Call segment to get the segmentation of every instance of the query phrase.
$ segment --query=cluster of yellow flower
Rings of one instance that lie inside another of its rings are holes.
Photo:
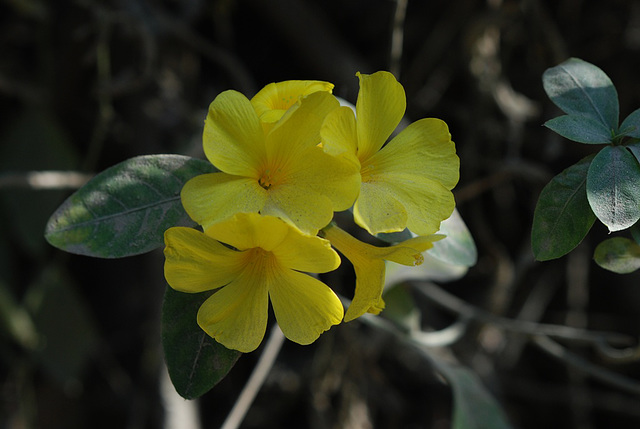
[[[220,289],[203,303],[196,318],[204,331],[228,348],[250,353],[257,348],[265,335],[270,300],[279,326],[287,338],[302,345],[311,343],[332,326],[356,318],[367,312],[379,313],[385,305],[382,299],[386,259],[410,266],[423,262],[421,253],[431,247],[442,220],[450,217],[455,205],[452,190],[459,178],[459,161],[446,124],[437,118],[415,121],[385,145],[405,113],[406,101],[404,89],[390,72],[378,72],[371,75],[359,74],[360,86],[355,112],[332,95],[333,84],[316,81],[289,81],[269,84],[250,100],[237,91],[224,91],[210,104],[202,139],[206,156],[219,172],[194,177],[184,185],[181,196],[185,209],[204,231],[176,226],[165,232],[165,276],[172,289],[192,293]],[[376,247],[359,241],[332,223],[334,213],[352,208],[355,222],[371,234],[409,230],[418,236],[391,247]],[[334,247],[353,263],[357,277],[354,297],[345,315],[341,301],[331,288],[307,273],[324,273],[338,268],[341,260]]]

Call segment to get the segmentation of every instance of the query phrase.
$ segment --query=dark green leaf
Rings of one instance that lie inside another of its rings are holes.
[[[599,144],[610,143],[612,138],[611,130],[598,121],[586,116],[564,115],[547,121],[544,125],[555,132],[570,140],[582,143],[593,144]]]
[[[543,86],[550,99],[561,109],[569,115],[584,116],[591,118],[599,122],[608,130],[617,131],[619,114],[618,97],[616,89],[607,75],[599,68],[582,60],[575,58],[571,58],[559,65],[546,70],[543,75]]]
[[[177,392],[186,399],[192,399],[201,396],[212,388],[227,375],[241,354],[237,351],[227,349],[207,335],[197,324],[197,312],[202,303],[210,296],[210,292],[190,294],[175,291],[167,286],[163,305],[162,324],[162,340],[165,357],[170,377]]]
[[[452,429],[507,429],[511,427],[506,418],[500,406],[474,373],[467,368],[450,365],[440,360],[437,364],[438,369],[451,386],[453,393],[453,406]]]
[[[145,253],[163,245],[163,233],[169,227],[179,225],[191,226],[195,225],[186,214],[180,201],[180,192],[185,182],[194,176],[217,171],[209,162],[178,155],[151,155],[133,158],[116,165],[100,173],[66,200],[51,217],[46,228],[45,237],[52,245],[71,253],[106,258],[116,258]]]
[[[588,203],[586,192],[586,180],[589,166],[595,156],[588,156],[556,176],[545,186],[540,195],[534,214],[532,230],[532,248],[535,258],[542,261],[558,258],[568,253],[576,247],[586,235],[595,221],[595,217]]]
[[[596,248],[594,254],[594,260],[602,268],[621,274],[626,274],[640,269],[640,246],[630,239],[622,237],[614,237],[601,242]]]
[[[640,166],[635,158],[624,146],[606,146],[595,156],[588,170],[586,186],[588,201],[593,211],[600,221],[608,227],[610,231],[618,231],[630,227],[640,219]]]
[[[638,161],[640,162],[640,142],[635,142],[637,143],[633,143],[626,146]]]
[[[629,115],[627,117],[620,126],[620,133],[628,136],[636,138],[640,138],[640,109],[637,109]]]

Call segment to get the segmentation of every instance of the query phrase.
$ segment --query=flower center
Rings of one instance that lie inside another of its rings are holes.
[[[269,169],[266,169],[258,180],[259,185],[266,190],[269,190],[273,185],[273,181]]]

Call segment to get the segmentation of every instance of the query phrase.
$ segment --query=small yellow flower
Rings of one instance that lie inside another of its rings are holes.
[[[344,157],[335,157],[328,154],[320,147],[320,127],[327,114],[338,107],[338,101],[327,91],[318,91],[300,99],[274,124],[264,128],[250,101],[243,95],[235,91],[225,91],[216,97],[210,106],[204,129],[203,144],[206,157],[220,172],[197,176],[187,182],[181,192],[183,206],[189,215],[205,229],[237,213],[258,213],[279,217],[311,235],[330,222],[334,212],[348,209],[354,202],[359,190],[358,165]]]
[[[377,314],[384,309],[384,302],[382,296],[385,280],[386,260],[409,266],[421,265],[424,259],[421,253],[432,247],[434,241],[441,239],[442,235],[419,236],[405,241],[399,244],[387,247],[378,247],[359,241],[332,223],[321,231],[321,235],[328,239],[334,247],[350,260],[354,268],[356,276],[356,283],[354,297],[345,315],[345,322],[353,320],[367,312]]]
[[[290,80],[281,82],[273,83],[268,84],[251,99],[251,103],[262,122],[271,123],[275,123],[283,116],[285,112],[303,97],[315,92],[322,91],[330,93],[335,86],[329,82],[317,81]]]
[[[406,227],[417,235],[428,235],[437,231],[441,221],[449,217],[456,205],[451,191],[459,179],[459,161],[446,124],[441,120],[432,118],[422,119],[411,124],[385,145],[386,141],[399,123],[405,112],[406,104],[404,89],[390,72],[378,72],[371,75],[357,73],[361,85],[356,105],[356,118],[349,107],[341,107],[328,114],[321,131],[323,147],[329,153],[349,156],[360,164],[361,186],[359,196],[354,207],[355,222],[372,234],[401,231]]]
[[[302,272],[323,273],[336,269],[340,263],[340,258],[327,241],[316,236],[306,236],[278,218],[252,214],[239,214],[228,220],[210,227],[204,232],[184,227],[172,227],[165,232],[165,277],[172,288],[181,292],[195,293],[222,288],[204,302],[198,311],[197,320],[202,329],[225,347],[243,352],[253,351],[259,346],[265,334],[270,299],[278,324],[286,337],[299,344],[310,344],[333,325],[339,324],[343,316],[343,308],[339,299],[327,285]]]

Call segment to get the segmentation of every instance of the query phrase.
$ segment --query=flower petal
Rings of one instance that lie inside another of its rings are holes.
[[[402,86],[390,72],[381,71],[370,75],[357,73],[360,84],[360,88],[356,104],[358,144],[358,157],[362,162],[370,157],[380,149],[397,126],[405,113],[406,105],[406,99],[404,90]]]
[[[328,114],[321,128],[321,137],[323,149],[328,153],[334,156],[346,154],[356,157],[358,149],[358,140],[356,128],[356,120],[352,109],[345,106],[341,106]]]
[[[240,212],[248,213],[261,211],[267,199],[267,191],[260,186],[256,180],[238,176],[234,176],[219,172],[196,176],[188,181],[183,187],[181,194],[182,203],[189,216],[206,230],[209,226],[226,219]]]
[[[343,307],[340,300],[330,288],[318,280],[310,276],[296,271],[289,270],[284,272],[269,285],[269,294],[277,321],[285,336],[292,341],[304,345],[314,342],[321,334],[332,326],[340,323],[344,313]]]
[[[254,272],[248,270],[233,282],[216,292],[203,303],[198,311],[197,318],[198,323],[205,332],[227,348],[246,353],[253,351],[259,346],[265,334],[268,316],[268,290],[263,279]]]
[[[205,233],[219,241],[232,246],[240,250],[244,250],[258,247],[271,252],[275,247],[280,245],[290,232],[291,227],[281,219],[270,216],[263,216],[257,213],[238,213],[230,219],[217,223],[206,229]]]
[[[173,289],[183,292],[195,293],[215,289],[226,285],[239,275],[242,267],[242,261],[239,253],[224,246],[217,241],[194,229],[183,227],[173,227],[164,232],[165,244],[164,254],[166,259],[164,267],[165,278]]]
[[[436,235],[425,237],[417,237],[389,247],[377,247],[360,241],[333,224],[332,224],[322,230],[322,234],[352,263],[356,276],[356,283],[354,296],[345,316],[345,322],[351,321],[367,312],[378,314],[384,307],[382,296],[384,287],[386,266],[384,261],[388,260],[411,266],[420,265],[424,260],[421,252],[426,250],[432,246],[432,242],[443,237]]]
[[[203,133],[203,145],[205,154],[212,164],[222,171],[229,174],[251,177],[257,177],[258,171],[265,157],[264,136],[263,130],[258,117],[249,100],[239,92],[233,91],[225,91],[218,95],[210,105]]]
[[[328,82],[315,81],[290,80],[281,82],[273,83],[268,84],[251,99],[252,104],[261,121],[266,122],[275,122],[279,120],[289,108],[297,102],[302,97],[318,91],[325,91],[330,93],[335,85]]]
[[[308,236],[303,234],[291,227],[289,232],[286,236],[273,252],[282,265],[294,270],[312,273],[325,273],[337,269],[341,261],[339,255],[333,250],[329,241],[316,236]]]
[[[423,119],[410,125],[377,153],[361,165],[362,182],[363,181],[354,213],[357,222],[371,233],[400,231],[406,227],[418,235],[428,235],[437,231],[441,221],[447,218],[453,210],[455,203],[451,190],[459,179],[459,159],[455,153],[455,148],[445,123],[436,119]]]
[[[320,128],[327,114],[338,107],[339,103],[333,95],[325,91],[313,93],[301,99],[299,103],[291,107],[266,136],[267,158],[269,165],[286,165],[287,161],[301,152],[320,143]]]
[[[281,184],[269,189],[269,198],[261,213],[280,217],[294,225],[306,233],[314,235],[321,228],[327,225],[331,221],[334,211],[346,210],[352,205],[359,191],[360,183],[360,176],[357,165],[346,158],[330,156],[317,146],[313,146],[291,159],[287,169],[287,173]]]

